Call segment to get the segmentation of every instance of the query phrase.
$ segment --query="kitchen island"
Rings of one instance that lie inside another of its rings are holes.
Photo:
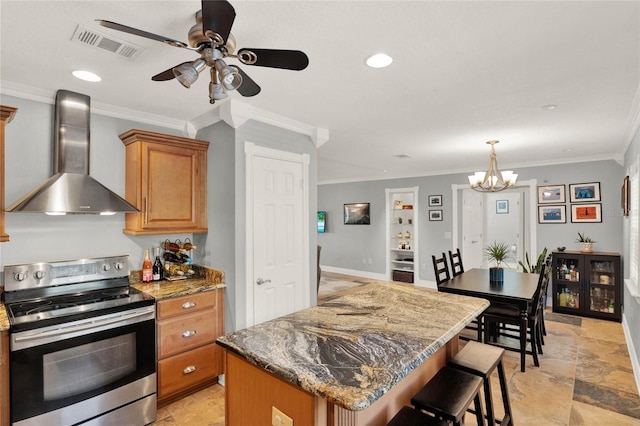
[[[225,374],[226,425],[271,424],[274,407],[292,419],[296,425],[384,425],[404,405],[409,403],[410,397],[436,373],[457,350],[457,334],[489,305],[486,300],[442,293],[433,290],[400,283],[378,283],[361,286],[346,294],[319,305],[219,337],[216,342],[225,348],[226,369]]]

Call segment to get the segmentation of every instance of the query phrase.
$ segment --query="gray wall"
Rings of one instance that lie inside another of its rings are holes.
[[[369,274],[385,274],[385,188],[400,188],[418,186],[420,207],[418,220],[420,260],[418,278],[427,282],[435,280],[430,256],[452,249],[453,241],[446,236],[453,232],[451,184],[463,184],[467,181],[467,173],[434,176],[349,183],[324,184],[318,186],[318,209],[327,211],[327,233],[318,235],[318,243],[323,247],[320,265]],[[585,232],[597,241],[594,250],[619,252],[623,251],[622,236],[623,225],[620,204],[620,188],[623,176],[623,166],[611,160],[606,161],[537,167],[518,168],[519,180],[536,179],[538,184],[567,184],[587,182],[601,182],[602,223],[573,224],[570,220],[570,204],[567,196],[567,224],[537,224],[536,229],[537,246],[536,255],[545,247],[551,250],[559,246],[575,249],[579,248],[575,240],[578,231]],[[352,202],[371,202],[371,225],[343,225],[342,216],[343,204]],[[427,205],[428,195],[443,195],[443,222],[428,221],[428,212],[431,208]],[[362,258],[372,258],[372,264],[362,264]],[[534,200],[523,200],[523,208],[527,208],[526,203],[538,202]]]

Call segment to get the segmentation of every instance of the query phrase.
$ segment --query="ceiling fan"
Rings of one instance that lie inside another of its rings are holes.
[[[235,58],[246,65],[251,65],[292,70],[304,70],[310,61],[304,52],[296,50],[286,50],[247,48],[241,48],[235,55],[236,42],[231,30],[236,14],[232,5],[227,0],[202,0],[202,9],[195,14],[196,24],[188,31],[189,44],[110,21],[97,19],[101,26],[162,42],[173,46],[195,51],[200,54],[199,58],[193,61],[179,64],[153,76],[152,81],[164,81],[176,78],[184,87],[189,88],[197,79],[200,73],[208,66],[210,70],[209,99],[211,104],[228,96],[226,91],[237,90],[242,96],[249,97],[257,95],[261,89],[240,67],[226,65],[225,58]]]

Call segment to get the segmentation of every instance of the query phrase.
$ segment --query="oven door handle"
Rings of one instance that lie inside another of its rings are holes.
[[[131,314],[126,314],[120,315],[114,318],[93,321],[83,324],[58,328],[58,329],[46,331],[35,335],[21,336],[15,336],[14,339],[15,343],[25,341],[36,340],[48,337],[55,336],[72,332],[85,330],[111,324],[138,317],[148,315],[150,312],[138,312]]]

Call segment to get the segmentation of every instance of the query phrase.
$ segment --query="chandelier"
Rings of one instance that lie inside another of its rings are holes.
[[[495,151],[494,145],[498,143],[498,140],[492,140],[485,142],[491,145],[490,163],[487,172],[477,172],[473,175],[468,176],[469,182],[472,189],[481,192],[498,192],[513,187],[516,182],[518,175],[510,171],[498,172],[497,157]]]

